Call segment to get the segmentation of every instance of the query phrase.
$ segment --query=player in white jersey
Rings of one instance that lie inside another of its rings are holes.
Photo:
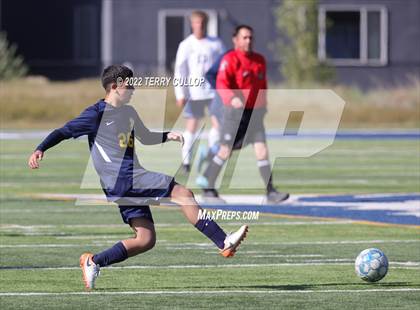
[[[198,86],[193,85],[179,86],[175,87],[176,102],[178,106],[183,108],[185,104],[184,115],[186,119],[186,129],[184,133],[184,139],[185,141],[182,152],[183,162],[183,173],[189,173],[191,164],[191,151],[199,123],[204,116],[204,110],[207,105],[211,118],[212,129],[209,132],[208,143],[210,148],[218,143],[219,137],[219,125],[222,112],[222,104],[217,100],[212,100],[215,96],[214,91],[210,85],[204,78],[205,74],[210,68],[224,52],[224,46],[220,39],[206,35],[206,30],[208,18],[207,13],[200,11],[193,11],[190,18],[192,34],[182,41],[179,45],[176,57],[174,77],[176,79],[195,81],[198,79],[203,79],[204,83]]]

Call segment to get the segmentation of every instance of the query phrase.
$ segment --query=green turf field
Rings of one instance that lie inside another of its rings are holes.
[[[279,188],[295,194],[300,193],[383,193],[420,192],[420,145],[418,140],[336,140],[332,146],[309,158],[276,158],[274,170],[274,181]],[[1,150],[1,159],[2,195],[13,197],[36,193],[80,193],[81,181],[86,180],[89,185],[90,175],[96,178],[96,174],[89,164],[89,154],[86,140],[71,140],[63,142],[57,147],[47,151],[41,169],[36,171],[29,171],[27,167],[27,159],[33,149],[37,146],[40,140],[0,140]],[[174,175],[181,163],[180,144],[173,142],[161,145],[144,147],[136,143],[140,161],[147,169]],[[262,184],[251,147],[247,147],[239,156],[237,166],[228,187],[222,188],[221,193],[245,192],[250,193],[262,193]],[[286,147],[299,146],[289,141],[271,140],[269,144],[272,159]],[[195,168],[188,182],[188,187],[195,187]],[[232,169],[227,170],[228,177],[232,174]],[[81,192],[89,192],[85,189]]]
[[[110,206],[80,206],[71,201],[35,200],[32,195],[43,193],[86,193],[80,187],[88,160],[87,141],[69,141],[48,152],[39,171],[30,171],[26,165],[27,157],[38,141],[32,140],[1,140],[0,268],[0,305],[2,309],[21,308],[41,309],[52,308],[169,308],[198,308],[347,309],[418,309],[420,302],[420,230],[413,227],[358,224],[343,220],[337,221],[303,218],[290,218],[261,215],[258,220],[249,222],[250,230],[248,237],[234,258],[225,259],[218,255],[214,246],[183,219],[182,213],[175,208],[153,208],[158,241],[153,251],[130,259],[112,268],[103,268],[94,293],[84,291],[77,259],[85,251],[99,251],[132,234],[130,229],[122,223],[117,208]],[[333,146],[309,159],[281,159],[276,163],[275,174],[278,185],[292,193],[345,193],[418,192],[420,187],[419,148],[418,141],[350,141],[335,141]],[[389,274],[377,284],[368,284],[357,278],[354,272],[353,262],[359,251],[369,247],[378,247],[386,253],[390,261]],[[152,147],[144,155],[143,162],[153,170],[172,172],[174,164],[164,159],[180,156],[177,144],[169,144],[163,148]],[[250,179],[252,173],[257,173],[252,154],[248,151],[241,160],[252,163],[243,172]],[[221,225],[228,231],[236,229],[240,223],[222,220]],[[251,188],[243,191],[256,192],[261,190]],[[242,185],[240,174],[235,184]],[[227,194],[236,189],[224,189]]]

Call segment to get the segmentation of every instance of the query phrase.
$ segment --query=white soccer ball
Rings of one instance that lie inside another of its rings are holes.
[[[387,274],[388,268],[388,260],[385,254],[381,250],[374,248],[370,248],[362,251],[357,257],[355,263],[355,270],[357,275],[362,279],[368,282],[376,282],[382,279]]]

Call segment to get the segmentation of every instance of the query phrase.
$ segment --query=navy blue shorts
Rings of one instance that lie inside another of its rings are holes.
[[[144,218],[149,219],[153,224],[154,222],[150,207],[148,206],[123,206],[119,206],[121,216],[124,222],[125,223],[130,225],[130,221],[135,218]]]
[[[125,223],[130,225],[130,220],[134,218],[144,218],[148,219],[153,223],[154,223],[150,207],[149,205],[158,205],[161,198],[166,198],[170,197],[173,187],[177,184],[174,179],[168,179],[168,177],[162,174],[162,179],[170,182],[166,188],[162,188],[152,189],[148,191],[148,197],[144,197],[145,191],[141,189],[132,189],[122,198],[116,201],[119,206],[121,216],[124,222]],[[155,177],[159,174],[154,173]],[[146,202],[148,204],[143,204]]]

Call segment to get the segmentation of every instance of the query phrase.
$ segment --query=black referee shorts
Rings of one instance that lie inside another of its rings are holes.
[[[224,106],[223,123],[221,129],[221,134],[220,143],[223,145],[227,145],[230,149],[235,150],[240,149],[246,145],[258,142],[266,142],[266,136],[264,124],[264,119],[266,112],[266,108],[250,109],[236,109],[228,106]]]

